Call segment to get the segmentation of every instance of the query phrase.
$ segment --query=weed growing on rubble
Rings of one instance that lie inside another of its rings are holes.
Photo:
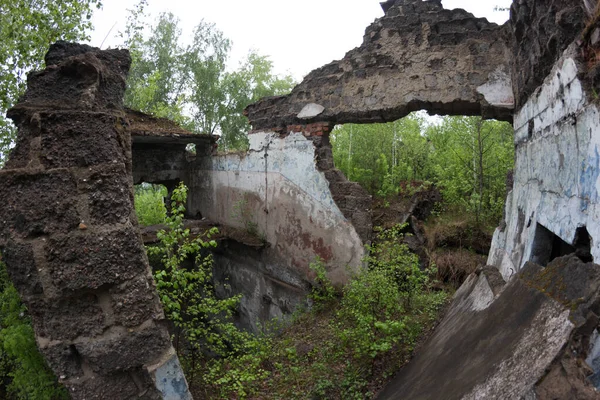
[[[288,399],[370,399],[390,376],[407,361],[419,338],[431,329],[447,296],[445,292],[431,290],[429,277],[436,271],[419,270],[417,260],[400,241],[402,226],[379,231],[378,238],[370,248],[370,254],[365,260],[368,266],[355,275],[341,291],[337,290],[327,278],[322,260],[311,263],[311,268],[316,274],[316,283],[310,295],[315,305],[311,310],[298,314],[278,335],[259,339],[262,347],[252,355],[250,374],[254,378],[248,381],[238,380],[243,385],[235,386],[226,380],[216,380],[221,384],[218,394],[221,398]],[[230,365],[239,372],[243,358],[233,358]]]
[[[171,215],[166,218],[167,229],[157,232],[161,245],[148,248],[149,256],[161,259],[162,267],[153,273],[166,316],[173,323],[172,336],[173,343],[182,363],[192,390],[201,391],[198,397],[207,397],[207,391],[218,391],[222,387],[227,387],[239,393],[244,393],[244,384],[263,377],[259,368],[254,362],[256,353],[261,352],[264,346],[255,336],[236,327],[233,322],[233,315],[239,304],[240,295],[222,299],[216,297],[212,277],[213,260],[212,255],[208,250],[217,246],[216,241],[210,238],[218,232],[215,227],[199,237],[192,237],[189,230],[183,228],[183,221],[188,188],[182,182],[171,196]]]
[[[65,389],[60,385],[52,372],[47,366],[42,356],[38,351],[32,326],[26,308],[21,302],[16,289],[10,281],[4,264],[0,261],[0,398],[7,399],[52,400],[68,399],[69,397]]]
[[[317,256],[316,260],[309,265],[309,268],[314,272],[315,276],[309,297],[312,300],[314,309],[319,310],[328,306],[337,299],[338,294],[336,289],[328,278],[323,259]]]
[[[167,218],[168,229],[157,234],[163,245],[149,249],[149,255],[161,258],[163,267],[155,271],[155,278],[165,312],[173,325],[173,340],[195,398],[249,398],[272,399],[278,398],[353,399],[371,398],[391,374],[407,361],[420,336],[430,330],[446,297],[446,293],[430,290],[431,271],[419,269],[417,259],[401,242],[402,226],[380,231],[365,260],[367,267],[357,273],[343,289],[335,288],[327,276],[325,264],[317,258],[310,266],[316,277],[310,296],[314,304],[311,310],[297,313],[289,324],[279,325],[278,334],[254,335],[239,329],[233,324],[233,316],[240,300],[239,296],[223,299],[216,298],[212,277],[213,260],[209,250],[217,245],[210,237],[216,233],[212,230],[194,239],[188,230],[183,228],[183,218],[187,189],[182,183],[172,194],[172,215]]]

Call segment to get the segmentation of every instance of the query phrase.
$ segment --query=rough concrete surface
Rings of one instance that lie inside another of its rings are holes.
[[[324,260],[330,277],[337,285],[348,280],[347,267],[359,268],[364,253],[362,241],[357,232],[360,227],[356,222],[352,224],[344,215],[334,200],[331,187],[335,183],[328,181],[324,173],[318,170],[315,160],[317,149],[313,142],[300,133],[293,133],[283,138],[273,133],[265,132],[250,135],[250,150],[244,154],[237,153],[214,156],[209,170],[203,169],[195,170],[189,181],[190,191],[188,210],[192,215],[198,212],[218,223],[247,230],[266,242],[275,261],[279,263],[279,280],[300,288],[312,277],[308,265],[318,257]],[[363,211],[368,217],[365,222],[367,227],[362,231],[370,230],[370,199],[367,195],[368,202],[363,203]],[[356,191],[362,196],[365,191],[358,187]]]
[[[436,114],[465,115],[482,115],[510,121],[514,104],[510,68],[511,49],[509,31],[506,26],[498,26],[461,9],[445,10],[439,0],[398,0],[384,4],[385,15],[367,28],[362,45],[348,52],[344,58],[313,71],[287,96],[265,98],[245,109],[254,130],[273,129],[284,129],[289,125],[314,121],[327,121],[331,123],[362,122],[385,122],[400,118],[415,110],[424,109]],[[302,112],[314,104],[322,107],[323,111],[313,114]]]
[[[535,258],[538,251],[552,252],[552,236],[556,236],[569,245],[574,245],[577,228],[585,227],[592,238],[590,252],[596,260],[600,255],[599,241],[592,239],[600,237],[598,194],[600,170],[600,137],[597,133],[600,129],[600,120],[597,105],[589,100],[578,74],[585,68],[577,59],[578,46],[574,45],[566,50],[544,82],[515,115],[515,129],[516,163],[513,188],[507,198],[505,215],[506,227],[495,232],[488,263],[498,267],[506,279],[520,269],[524,263]],[[544,229],[550,231],[551,237],[545,234]]]
[[[589,320],[599,322],[592,317],[600,299],[600,265],[582,263],[575,255],[557,259],[545,269],[531,263],[516,277],[500,289],[498,273],[480,270],[469,278],[454,297],[453,304],[433,335],[411,362],[396,376],[391,384],[379,395],[378,399],[444,400],[465,399],[597,399],[600,393],[583,378],[591,372],[584,364],[590,347],[581,344],[590,338],[592,331],[586,328]],[[557,378],[553,375],[560,375],[563,384],[553,385]],[[497,295],[490,289],[496,287]]]
[[[71,43],[59,42],[52,46],[46,57],[46,70],[29,73],[27,91],[18,104],[7,113],[18,127],[17,143],[0,175],[0,247],[9,273],[31,315],[38,347],[73,399],[159,399],[165,382],[158,382],[154,373],[166,361],[172,373],[166,378],[176,382],[183,399],[189,393],[177,359],[173,353],[163,314],[140,237],[133,208],[133,191],[131,169],[131,141],[122,109],[122,99],[130,58],[126,50],[101,50]]]

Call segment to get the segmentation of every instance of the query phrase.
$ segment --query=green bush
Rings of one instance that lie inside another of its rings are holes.
[[[48,400],[69,399],[68,393],[58,382],[56,378],[37,349],[34,332],[26,308],[21,302],[17,292],[9,278],[4,264],[0,261],[0,394],[9,399]]]
[[[339,336],[343,343],[352,348],[355,356],[361,358],[373,358],[392,349],[399,341],[409,339],[408,334],[406,316],[412,297],[422,291],[428,280],[428,274],[419,269],[418,258],[408,250],[407,246],[400,243],[403,226],[397,225],[390,229],[380,231],[373,245],[368,247],[369,255],[365,258],[369,266],[358,273],[345,288],[338,316],[340,321]]]
[[[318,255],[314,262],[310,263],[309,266],[310,270],[315,273],[315,277],[309,297],[313,302],[313,307],[318,310],[323,308],[336,299],[338,293],[328,277],[323,260]]]
[[[301,314],[276,330],[277,335],[255,335],[239,330],[232,321],[240,296],[220,300],[216,297],[212,280],[213,260],[209,250],[217,244],[210,237],[213,231],[200,238],[191,238],[189,230],[183,228],[183,215],[187,189],[182,185],[172,194],[171,215],[166,221],[168,229],[159,233],[161,245],[149,251],[162,265],[154,274],[166,314],[174,326],[174,341],[193,393],[198,398],[290,398],[367,399],[372,397],[378,385],[404,364],[422,330],[430,327],[446,297],[446,293],[429,290],[431,270],[419,270],[417,257],[401,243],[403,226],[380,231],[365,260],[366,267],[354,276],[340,294],[328,279],[323,261],[318,258],[309,266],[316,276],[310,296],[315,305],[310,312]]]
[[[142,226],[149,226],[164,223],[166,216],[166,208],[164,204],[164,199],[167,195],[167,188],[161,185],[143,184],[135,186],[135,209],[138,219],[139,224]]]
[[[264,372],[259,368],[260,353],[264,351],[266,342],[245,331],[240,330],[233,322],[233,316],[237,309],[241,296],[235,296],[222,299],[216,297],[213,282],[213,259],[209,249],[216,247],[217,243],[210,237],[218,233],[215,227],[203,235],[194,238],[190,236],[190,230],[183,227],[187,189],[181,182],[171,197],[171,215],[166,218],[165,222],[168,228],[157,233],[161,245],[147,248],[150,257],[161,259],[161,267],[155,271],[154,276],[166,316],[174,324],[173,342],[181,361],[192,390],[210,390],[212,394],[226,396],[226,393],[235,392],[242,398],[247,394],[244,390],[248,383],[264,377]]]

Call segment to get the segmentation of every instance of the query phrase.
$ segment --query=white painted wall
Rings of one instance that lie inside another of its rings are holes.
[[[293,133],[284,138],[272,132],[250,134],[250,150],[246,153],[213,156],[212,169],[195,171],[191,184],[193,191],[205,193],[207,197],[191,203],[192,210],[198,210],[206,217],[219,223],[246,229],[251,226],[269,243],[270,249],[280,257],[285,266],[303,277],[310,278],[311,274],[308,266],[318,255],[326,259],[329,276],[336,283],[341,284],[347,281],[349,269],[354,270],[360,266],[364,253],[363,244],[351,223],[345,218],[333,200],[326,177],[316,169],[314,144],[300,133]]]
[[[516,152],[515,163],[514,186],[507,199],[506,210],[506,228],[496,230],[487,264],[496,265],[507,280],[531,258],[537,222],[542,225],[568,243],[573,244],[577,227],[585,225],[592,238],[592,254],[595,260],[600,260],[600,208],[598,190],[600,179],[600,120],[597,106],[591,103],[578,77],[579,69],[575,59],[576,46],[571,46],[563,55],[543,84],[516,114],[514,119]],[[523,217],[519,222],[519,209]]]

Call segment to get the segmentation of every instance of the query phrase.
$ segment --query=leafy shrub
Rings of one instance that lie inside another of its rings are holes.
[[[67,391],[58,383],[57,379],[46,364],[42,356],[38,351],[32,326],[26,308],[21,302],[16,289],[12,284],[8,276],[5,265],[0,261],[0,395],[12,399],[45,400],[51,399],[56,400],[69,398]]]
[[[419,270],[418,259],[401,242],[403,226],[397,226],[380,232],[365,261],[368,266],[355,275],[340,294],[328,280],[323,260],[317,259],[309,266],[316,276],[310,296],[315,304],[311,312],[297,315],[288,326],[284,325],[276,330],[279,335],[254,335],[240,330],[231,322],[240,298],[236,296],[226,299],[216,298],[212,280],[213,261],[209,250],[217,244],[209,237],[216,232],[209,232],[201,238],[191,238],[189,230],[182,228],[186,189],[182,184],[172,195],[171,215],[166,222],[169,229],[159,233],[162,245],[148,252],[163,265],[154,273],[167,316],[174,325],[174,340],[195,398],[218,398],[229,399],[258,398],[321,399],[370,399],[380,384],[403,364],[423,329],[431,325],[446,297],[446,292],[433,292],[428,289],[430,271]]]
[[[221,299],[216,297],[212,278],[213,258],[208,250],[217,246],[216,241],[210,238],[218,232],[214,227],[202,236],[194,238],[190,236],[190,230],[183,227],[187,189],[182,182],[171,196],[171,215],[166,218],[167,229],[157,232],[161,245],[146,248],[152,258],[161,260],[161,267],[155,271],[154,276],[166,316],[174,324],[173,341],[191,386],[210,388],[216,392],[225,394],[235,390],[241,398],[245,396],[244,388],[249,382],[265,376],[256,361],[262,359],[258,355],[264,348],[264,343],[250,333],[240,330],[233,322],[233,316],[239,304],[240,296]]]
[[[164,223],[166,216],[166,208],[164,204],[164,199],[167,195],[167,188],[161,185],[142,184],[135,187],[135,208],[139,224],[142,226],[149,226]]]
[[[339,320],[339,336],[343,343],[351,348],[355,356],[361,358],[369,357],[374,359],[378,354],[390,350],[394,344],[401,340],[405,331],[401,293],[390,271],[376,267],[364,271],[351,281],[344,291],[344,295],[338,315]]]
[[[313,302],[313,305],[316,309],[320,309],[325,306],[337,297],[337,291],[331,282],[328,278],[323,259],[317,256],[316,260],[309,264],[309,268],[316,274],[309,297]]]

